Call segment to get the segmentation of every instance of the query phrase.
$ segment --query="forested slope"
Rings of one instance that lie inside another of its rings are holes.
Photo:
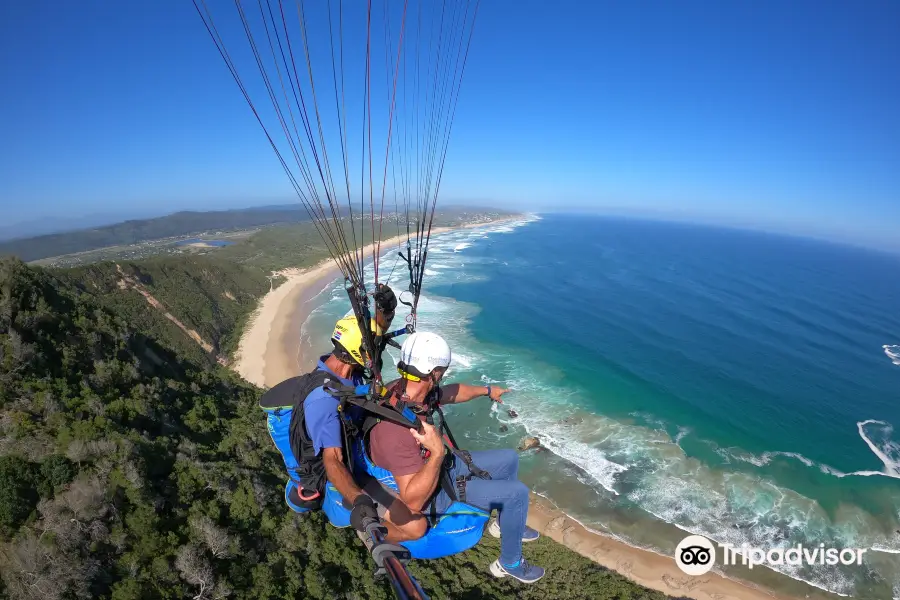
[[[80,284],[73,272],[64,277],[8,259],[0,260],[0,590],[0,596],[19,599],[112,598],[119,600],[145,598],[390,598],[390,587],[371,578],[372,563],[353,531],[332,529],[320,514],[297,516],[283,502],[283,473],[256,404],[260,390],[246,384],[221,365],[194,362],[118,312],[104,299],[103,277],[86,271]],[[490,577],[486,566],[497,556],[498,543],[488,536],[476,549],[448,559],[417,562],[411,570],[434,598],[662,598],[546,539],[529,546],[528,555],[550,572],[538,585],[528,587]]]
[[[191,235],[205,232],[226,231],[249,228],[276,223],[296,223],[310,220],[307,214],[298,204],[285,206],[221,211],[184,211],[157,218],[135,220],[94,228],[5,241],[0,243],[0,255],[8,254],[17,256],[26,261],[113,246],[133,244],[148,240]]]
[[[199,363],[224,362],[237,346],[242,324],[253,310],[257,302],[270,288],[271,284],[266,274],[258,268],[244,266],[213,256],[154,257],[136,262],[106,262],[80,267],[52,271],[55,276],[72,287],[95,296],[98,301],[121,317],[135,329],[150,334],[183,357]]]

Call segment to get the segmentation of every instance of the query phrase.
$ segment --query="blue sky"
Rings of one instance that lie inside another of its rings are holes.
[[[441,190],[441,202],[463,201],[546,210],[565,208],[724,223],[829,237],[882,247],[900,245],[900,50],[900,3],[886,0],[855,3],[833,1],[755,2],[555,2],[482,0]],[[188,0],[131,3],[34,1],[0,3],[0,69],[5,90],[0,96],[0,202],[5,223],[48,216],[65,218],[94,213],[163,213],[186,208],[227,208],[296,201],[288,181]],[[230,3],[215,1],[219,13]]]

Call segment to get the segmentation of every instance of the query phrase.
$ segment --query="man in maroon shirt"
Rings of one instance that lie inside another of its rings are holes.
[[[531,565],[522,558],[522,542],[537,540],[539,534],[526,526],[529,497],[529,489],[518,480],[518,454],[513,450],[471,452],[472,464],[490,473],[490,479],[473,479],[470,468],[455,456],[448,472],[460,495],[459,500],[488,511],[499,510],[499,524],[491,523],[490,534],[501,538],[501,557],[489,567],[496,577],[510,576],[527,583],[533,583],[543,577],[544,569]],[[454,501],[446,492],[438,487],[447,452],[444,439],[436,428],[423,419],[423,433],[385,421],[379,422],[369,434],[369,456],[376,465],[391,472],[397,485],[400,499],[412,513],[422,514],[433,503],[437,513],[445,512]],[[450,347],[439,335],[426,332],[417,332],[409,337],[402,346],[399,368],[405,379],[393,390],[412,408],[423,407],[435,401],[444,404],[466,402],[479,396],[487,396],[499,403],[506,389],[460,384],[454,384],[439,388],[439,384],[451,361]]]

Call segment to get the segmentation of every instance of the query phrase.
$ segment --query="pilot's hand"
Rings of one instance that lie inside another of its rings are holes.
[[[433,459],[438,460],[442,458],[445,452],[445,448],[443,439],[437,428],[426,422],[422,422],[423,434],[410,427],[410,431],[418,443],[429,451]]]
[[[365,494],[360,494],[354,501],[350,517],[351,525],[357,530],[361,532],[365,532],[365,525],[373,519],[377,522],[378,518],[377,508],[371,497]]]

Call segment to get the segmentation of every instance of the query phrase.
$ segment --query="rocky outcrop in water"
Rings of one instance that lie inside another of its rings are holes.
[[[541,446],[539,438],[530,436],[522,439],[519,444],[517,449],[520,451],[526,451],[533,448],[540,448]]]

